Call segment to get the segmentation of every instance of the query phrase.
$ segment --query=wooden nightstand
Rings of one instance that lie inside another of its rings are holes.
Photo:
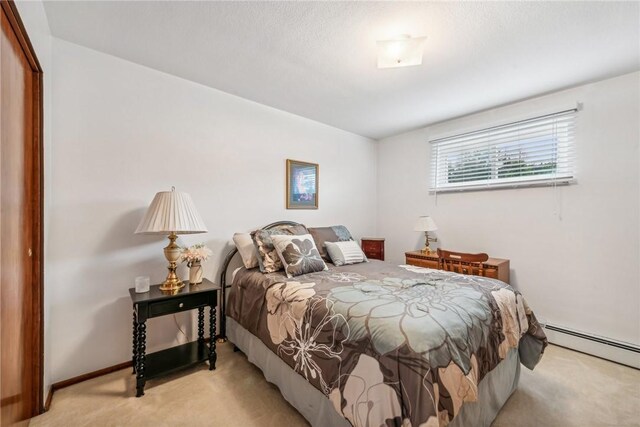
[[[210,365],[209,369],[213,371],[217,359],[215,334],[216,324],[217,293],[221,287],[204,278],[202,283],[198,285],[191,285],[187,284],[175,294],[169,294],[159,290],[159,285],[151,286],[150,291],[145,293],[136,293],[134,288],[129,289],[133,305],[133,367],[136,378],[137,397],[143,396],[146,380],[170,373],[208,360]],[[198,308],[198,340],[146,355],[146,321],[150,318],[191,310]],[[204,308],[209,306],[209,344],[205,343],[204,330]]]
[[[385,238],[361,238],[361,244],[364,254],[370,259],[376,259],[384,261],[384,246]]]
[[[486,277],[488,277],[500,280],[508,284],[509,283],[510,265],[509,259],[489,258],[483,265]],[[437,252],[426,253],[421,251],[411,251],[405,253],[406,260],[406,264],[411,265],[435,269],[440,269]]]

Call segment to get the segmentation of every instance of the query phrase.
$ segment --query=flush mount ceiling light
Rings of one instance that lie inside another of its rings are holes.
[[[378,59],[377,64],[378,68],[388,68],[421,65],[422,61],[424,44],[426,37],[412,37],[408,35],[402,35],[393,39],[387,40],[377,41],[378,51]]]

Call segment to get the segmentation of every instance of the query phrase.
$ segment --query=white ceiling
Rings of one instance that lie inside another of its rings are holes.
[[[640,68],[640,4],[636,2],[478,2],[455,3],[433,2],[316,2],[312,3],[264,2],[94,2],[76,1],[45,3],[52,35],[267,105],[375,139],[577,84],[631,72]],[[376,41],[404,34],[428,37],[422,66],[381,70],[376,68]]]

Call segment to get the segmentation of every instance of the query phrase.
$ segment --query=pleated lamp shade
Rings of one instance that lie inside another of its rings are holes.
[[[137,234],[189,234],[204,233],[208,231],[202,219],[197,211],[189,194],[172,190],[173,191],[158,192],[154,198],[135,232]]]
[[[419,217],[414,228],[415,231],[435,231],[437,230],[437,226],[434,220],[429,216],[422,216],[420,217]]]

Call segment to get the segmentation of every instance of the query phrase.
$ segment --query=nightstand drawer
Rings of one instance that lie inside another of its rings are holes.
[[[148,307],[148,318],[189,310],[198,307],[208,305],[209,301],[210,295],[206,293],[201,293],[199,294],[190,295],[180,298],[176,298],[169,300],[150,303]]]
[[[363,241],[362,243],[362,247],[364,251],[370,251],[372,252],[377,251],[381,251],[382,246],[382,242],[376,241]]]
[[[383,255],[382,256],[382,251],[378,249],[372,250],[373,249],[369,249],[363,251],[367,257],[367,258],[372,259],[382,259]]]

